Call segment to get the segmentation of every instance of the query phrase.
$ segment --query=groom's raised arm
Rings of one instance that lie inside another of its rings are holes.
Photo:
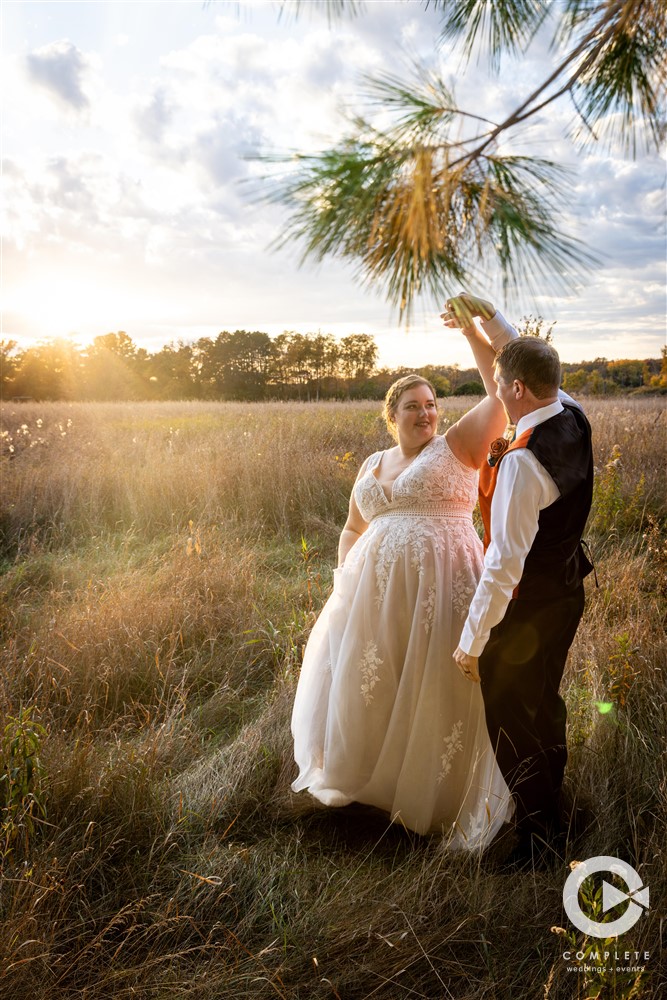
[[[505,318],[497,309],[489,320],[481,316],[481,325],[484,332],[488,338],[496,354],[509,342],[519,337],[518,331]]]

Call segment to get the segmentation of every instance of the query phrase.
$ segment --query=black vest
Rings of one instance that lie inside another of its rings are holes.
[[[591,507],[593,483],[593,461],[590,425],[581,408],[564,403],[563,411],[534,427],[526,446],[551,476],[560,491],[560,498],[540,512],[536,537],[526,558],[521,579],[515,594],[520,599],[547,599],[561,595],[575,589],[593,568],[582,550],[581,540]]]

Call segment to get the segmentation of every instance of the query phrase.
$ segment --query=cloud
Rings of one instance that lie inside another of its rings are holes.
[[[158,86],[153,92],[149,100],[137,109],[134,116],[136,124],[142,136],[155,143],[161,143],[167,128],[173,120],[177,106],[173,103],[164,86]]]
[[[233,113],[216,115],[211,125],[201,132],[196,138],[190,150],[190,155],[193,162],[204,167],[215,186],[223,185],[247,175],[247,162],[243,159],[254,154],[262,146],[263,134],[260,128],[251,124],[246,117]]]
[[[604,270],[620,265],[626,270],[664,266],[664,190],[662,186],[663,163],[658,155],[631,162],[592,154],[580,160],[576,183],[571,187],[571,202],[574,219],[585,220],[585,238],[588,245],[601,256]]]
[[[26,60],[28,75],[33,82],[49,91],[56,99],[75,111],[83,111],[89,107],[89,101],[84,88],[85,80],[89,66],[88,61],[82,52],[71,41],[61,40],[42,47],[28,54]]]

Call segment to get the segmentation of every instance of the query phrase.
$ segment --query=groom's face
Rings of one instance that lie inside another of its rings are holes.
[[[516,423],[518,418],[515,412],[516,404],[514,385],[514,380],[506,380],[500,368],[496,366],[494,374],[494,380],[496,384],[496,395],[503,405],[510,422]]]

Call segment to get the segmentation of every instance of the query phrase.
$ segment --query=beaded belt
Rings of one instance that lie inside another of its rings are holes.
[[[372,520],[385,517],[409,517],[448,518],[454,518],[472,520],[472,511],[465,505],[453,505],[444,511],[441,507],[435,510],[423,509],[419,510],[415,509],[397,510],[379,512],[373,516]]]

